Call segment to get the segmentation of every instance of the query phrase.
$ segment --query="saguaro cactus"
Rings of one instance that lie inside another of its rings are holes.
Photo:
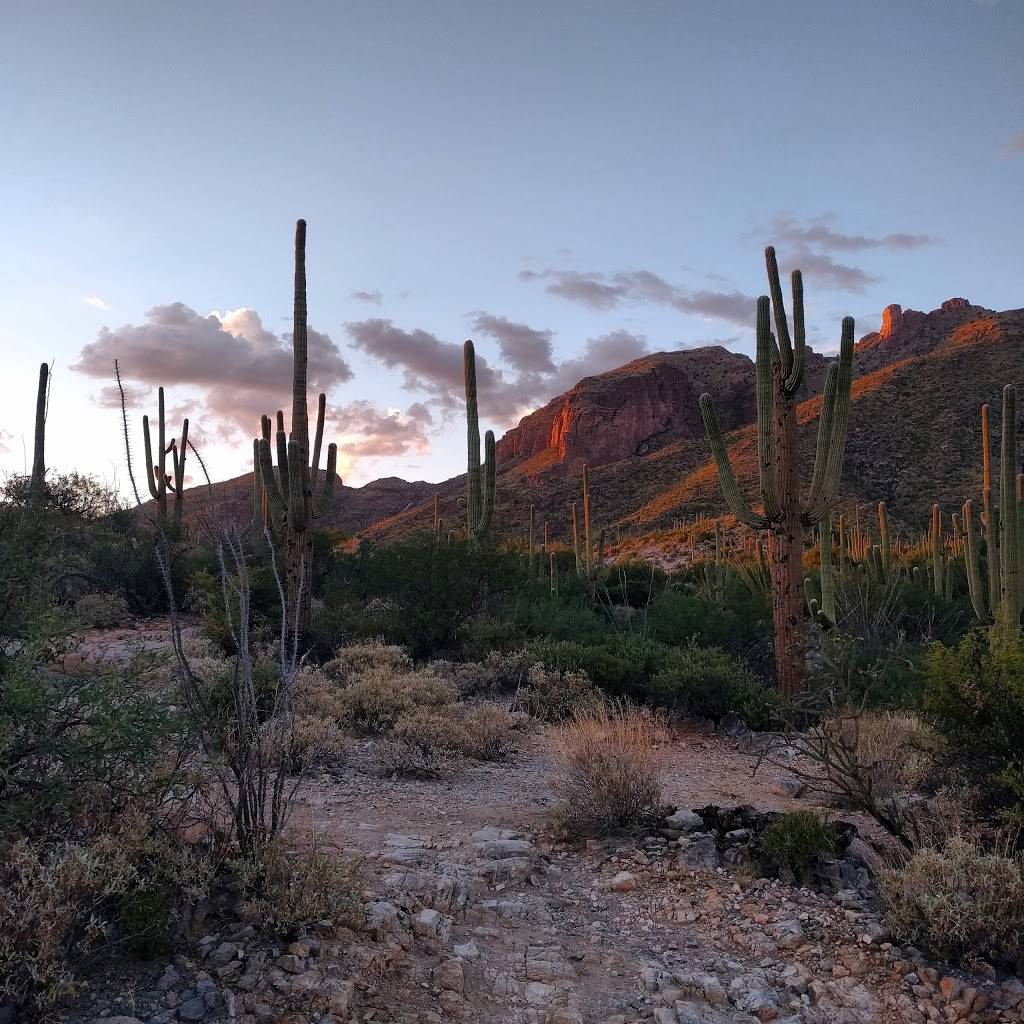
[[[40,364],[34,430],[34,447],[32,471],[29,484],[29,502],[35,506],[44,503],[46,494],[45,483],[45,431],[48,401],[49,372],[48,363]]]
[[[1024,547],[1024,510],[1022,506],[1024,478],[1018,471],[1016,432],[1016,389],[1012,384],[1003,388],[1002,439],[1000,457],[1000,489],[998,509],[991,501],[990,455],[987,404],[982,408],[983,473],[983,521],[987,549],[988,587],[983,584],[978,547],[978,540],[973,520],[973,501],[967,500],[963,507],[962,525],[970,595],[976,616],[982,622],[994,621],[1006,638],[1015,637],[1019,630],[1021,613],[1024,608],[1024,571],[1019,564]]]
[[[495,504],[496,483],[495,440],[493,431],[489,430],[485,433],[483,475],[481,480],[480,444],[475,353],[473,342],[468,339],[464,344],[464,368],[467,426],[467,491],[464,503],[467,514],[467,526],[468,536],[476,540],[486,539],[491,526]]]
[[[710,394],[701,395],[700,406],[726,501],[740,522],[756,531],[768,531],[771,548],[774,639],[777,671],[782,692],[791,696],[801,689],[804,668],[803,609],[801,560],[805,529],[815,527],[830,510],[838,490],[847,433],[852,372],[854,318],[843,318],[839,360],[829,365],[819,423],[815,463],[807,496],[801,501],[796,407],[805,369],[805,334],[802,278],[799,270],[792,273],[793,317],[793,340],[790,335],[774,249],[769,245],[765,254],[771,297],[761,295],[757,304],[757,347],[756,364],[758,441],[761,512],[756,511],[740,493]],[[777,336],[770,329],[773,309]]]
[[[601,530],[596,548],[592,542],[591,525],[591,502],[589,482],[589,466],[585,464],[583,468],[583,521],[581,530],[578,504],[574,502],[572,506],[572,528],[576,573],[590,583],[596,582],[603,567],[605,540],[605,532]]]
[[[286,613],[289,629],[296,634],[308,629],[311,619],[311,586],[314,521],[332,505],[336,481],[337,447],[334,443],[328,445],[326,472],[321,481],[319,466],[326,406],[325,393],[319,396],[314,442],[310,453],[307,395],[308,340],[305,261],[306,222],[300,219],[296,224],[293,323],[293,364],[291,432],[285,435],[283,410],[277,412],[276,446],[278,459],[276,473],[270,447],[271,422],[268,416],[261,417],[262,436],[253,443],[258,457],[261,507],[266,508],[267,525],[273,524],[284,535],[286,570]]]
[[[180,442],[173,437],[168,445],[166,438],[165,405],[164,390],[161,386],[158,390],[158,431],[157,459],[154,460],[149,418],[147,414],[143,416],[143,433],[145,460],[149,492],[157,506],[157,523],[162,530],[168,527],[168,517],[167,494],[169,490],[174,496],[173,530],[180,529],[183,507],[185,461],[188,442],[189,419],[183,418]],[[171,474],[167,472],[166,458],[169,453],[172,459]]]

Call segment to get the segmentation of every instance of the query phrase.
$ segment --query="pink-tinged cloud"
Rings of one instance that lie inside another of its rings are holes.
[[[360,290],[350,293],[350,297],[355,300],[380,306],[382,302],[382,293],[377,290]]]
[[[845,233],[832,228],[832,215],[822,215],[803,225],[792,215],[781,214],[776,217],[766,234],[776,243],[792,243],[803,246],[814,246],[829,251],[857,251],[870,249],[911,250],[935,244],[936,239],[931,235],[896,232],[878,236]]]
[[[251,437],[257,432],[260,414],[288,406],[292,366],[290,335],[278,335],[266,329],[256,311],[248,308],[203,316],[179,302],[151,308],[144,324],[101,329],[96,340],[84,346],[73,369],[95,379],[110,381],[115,357],[119,362],[122,377],[134,390],[140,386],[191,386],[199,391],[203,417],[209,430],[228,436],[240,433]],[[351,369],[333,341],[327,335],[310,328],[309,333],[309,394],[329,390],[353,377]],[[109,397],[106,387],[100,395],[104,405]]]
[[[485,334],[495,339],[498,343],[502,359],[515,369],[526,372],[553,373],[556,367],[552,359],[552,331],[534,329],[525,324],[511,321],[504,317],[491,315],[480,310],[472,314],[472,327],[476,334]]]

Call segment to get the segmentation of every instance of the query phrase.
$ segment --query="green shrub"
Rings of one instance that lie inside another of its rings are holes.
[[[1024,934],[1024,862],[999,852],[986,852],[965,837],[954,837],[939,847],[920,849],[903,862],[883,868],[878,877],[884,923],[900,941],[912,943],[937,956],[953,959],[986,957],[996,959],[1019,956]]]
[[[833,854],[835,847],[835,833],[832,826],[811,810],[783,813],[765,829],[759,838],[758,847],[759,856],[775,869],[787,869],[799,880],[807,880],[814,865],[823,858]]]
[[[719,649],[692,645],[675,651],[665,666],[650,680],[649,701],[678,713],[706,718],[718,723],[728,714],[736,714],[752,729],[764,730],[773,727],[778,700],[774,692],[766,688],[739,659]]]
[[[954,650],[935,643],[929,650],[925,666],[924,713],[946,742],[945,760],[974,787],[980,809],[1009,821],[1024,822],[1024,644],[1000,642],[979,630],[966,636]]]
[[[525,687],[518,693],[518,706],[529,715],[542,721],[555,722],[564,720],[602,700],[600,692],[595,688],[586,674],[582,671],[551,669],[538,662],[528,670]]]
[[[440,708],[454,704],[458,695],[454,684],[429,670],[409,670],[400,674],[384,669],[374,669],[360,675],[340,694],[344,721],[359,733],[378,734],[391,731],[402,717],[417,709]]]

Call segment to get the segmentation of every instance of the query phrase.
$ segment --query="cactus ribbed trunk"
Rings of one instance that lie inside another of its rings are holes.
[[[34,438],[33,463],[29,489],[29,502],[34,505],[41,505],[45,500],[46,491],[45,486],[45,434],[49,372],[48,366],[45,362],[40,365],[37,393]]]
[[[771,534],[771,566],[775,656],[780,689],[788,697],[799,693],[802,683],[804,659],[802,570],[803,534],[797,466],[797,424],[795,402],[783,393],[781,364],[776,363],[773,368],[773,455],[776,496],[783,514],[778,526]]]
[[[769,533],[772,566],[773,620],[777,675],[783,694],[794,695],[801,689],[804,663],[803,613],[801,561],[805,528],[815,527],[829,514],[839,487],[847,433],[852,373],[854,319],[843,319],[839,359],[828,367],[819,422],[815,460],[808,492],[801,500],[796,408],[805,368],[806,353],[802,277],[799,271],[792,272],[793,332],[791,339],[774,250],[770,245],[764,252],[771,295],[758,298],[756,371],[759,474],[761,511],[757,511],[740,492],[710,394],[701,394],[700,407],[726,502],[743,526]],[[773,312],[776,334],[770,329]]]
[[[290,641],[296,643],[312,624],[312,584],[315,519],[331,508],[336,482],[337,445],[332,443],[328,446],[326,472],[321,484],[319,467],[326,410],[326,394],[319,395],[314,445],[311,453],[307,404],[308,340],[305,248],[307,223],[300,219],[296,224],[294,258],[292,416],[290,433],[285,433],[283,411],[277,411],[275,444],[277,455],[277,469],[275,473],[271,447],[271,420],[265,416],[261,420],[262,437],[256,439],[254,452],[258,467],[254,480],[254,512],[279,536],[283,533],[285,557],[286,621]]]

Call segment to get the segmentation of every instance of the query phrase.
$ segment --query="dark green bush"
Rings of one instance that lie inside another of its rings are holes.
[[[1024,822],[1024,646],[1019,642],[1001,641],[979,629],[967,635],[955,649],[935,644],[929,649],[925,665],[926,682],[922,705],[928,720],[947,741],[947,761],[973,785],[981,810],[1017,823]]]
[[[758,840],[758,855],[773,870],[788,869],[799,880],[806,881],[815,863],[834,852],[836,839],[834,827],[813,811],[803,810],[782,814],[765,829]]]

